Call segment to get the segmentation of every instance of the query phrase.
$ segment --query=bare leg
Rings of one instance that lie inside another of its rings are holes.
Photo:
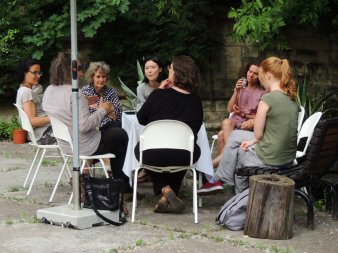
[[[218,133],[217,146],[217,154],[218,156],[222,154],[223,148],[225,144],[224,139],[223,129],[222,131],[221,129]]]
[[[213,161],[213,168],[218,167],[220,160],[221,160],[224,147],[231,132],[234,130],[235,126],[235,122],[232,120],[228,118],[223,120],[221,126],[222,130],[218,133],[218,143],[217,141],[218,147],[218,155]]]

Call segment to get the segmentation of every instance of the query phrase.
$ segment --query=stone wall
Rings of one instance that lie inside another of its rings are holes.
[[[294,70],[295,77],[301,80],[306,76],[309,89],[315,94],[338,87],[338,32],[332,34],[328,37],[324,37],[309,30],[299,29],[295,27],[288,28],[285,32],[291,50],[279,51],[270,54],[264,53],[260,53],[256,47],[246,45],[233,42],[230,36],[232,24],[224,22],[224,26],[217,26],[217,29],[221,29],[223,35],[222,42],[212,55],[209,69],[202,69],[204,83],[200,88],[200,95],[203,101],[204,113],[204,119],[207,129],[212,133],[217,132],[223,119],[229,115],[226,109],[227,103],[233,92],[234,86],[237,80],[241,75],[239,74],[246,64],[254,59],[259,61],[269,56],[275,55],[275,56],[288,59]]]

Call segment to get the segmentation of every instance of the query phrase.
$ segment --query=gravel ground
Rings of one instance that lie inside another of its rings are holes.
[[[49,204],[48,200],[60,169],[60,162],[56,160],[46,160],[37,177],[36,183],[30,196],[26,196],[26,190],[22,186],[35,150],[27,144],[17,145],[7,142],[0,142],[0,174],[1,178],[0,191],[0,252],[4,253],[15,252],[25,253],[56,252],[168,252],[261,252],[336,253],[338,246],[338,222],[332,219],[330,215],[323,212],[315,211],[315,230],[308,230],[305,225],[306,217],[306,210],[303,202],[296,198],[293,230],[295,235],[290,240],[272,240],[251,238],[243,235],[242,231],[232,232],[215,224],[214,219],[223,203],[232,196],[230,192],[225,191],[220,194],[203,198],[203,207],[199,209],[199,224],[194,224],[193,219],[189,181],[187,186],[183,189],[183,198],[189,207],[182,215],[166,214],[157,214],[152,211],[157,200],[152,194],[150,183],[140,185],[140,191],[146,194],[145,198],[139,202],[135,223],[129,222],[119,228],[109,225],[103,225],[81,230],[64,228],[45,224],[36,219],[36,213],[37,209],[63,205],[67,202],[71,189],[68,183],[68,179],[64,178],[62,184],[56,194],[54,202]],[[131,211],[131,203],[126,203],[127,208]]]

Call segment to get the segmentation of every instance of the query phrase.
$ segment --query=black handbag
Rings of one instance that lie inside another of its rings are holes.
[[[113,225],[120,226],[126,222],[126,214],[124,210],[123,203],[123,191],[124,193],[123,181],[119,179],[115,179],[111,177],[107,178],[99,178],[91,177],[87,175],[85,178],[85,199],[84,208],[92,208],[97,215],[103,220]],[[115,211],[119,210],[119,223],[109,219],[101,214],[98,210],[104,210]]]

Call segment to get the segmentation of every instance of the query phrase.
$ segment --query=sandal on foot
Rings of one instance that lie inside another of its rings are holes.
[[[162,189],[163,195],[164,196],[165,196],[169,203],[167,210],[167,212],[174,213],[182,213],[185,209],[186,207],[184,202],[179,198],[177,196],[173,190],[168,186],[167,186]]]
[[[179,204],[181,205],[177,205],[173,206],[170,202],[169,204],[166,211],[168,212],[166,213],[183,213],[185,209],[186,208],[184,203]]]
[[[169,203],[168,202],[165,197],[162,196],[161,199],[160,199],[155,207],[155,209],[153,211],[157,213],[166,213],[168,208]],[[164,197],[164,201],[163,199]]]

